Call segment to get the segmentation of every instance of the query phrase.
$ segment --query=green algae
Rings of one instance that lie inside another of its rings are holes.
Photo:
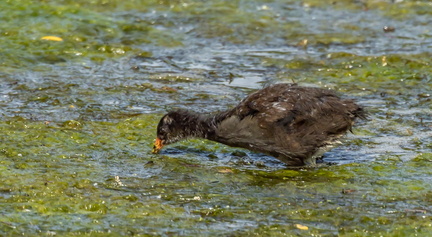
[[[243,226],[240,230],[232,230],[233,237],[256,233],[260,235],[307,234],[322,234],[356,236],[375,234],[392,235],[396,233],[417,233],[425,236],[431,229],[428,208],[431,203],[431,183],[426,176],[412,176],[413,173],[431,174],[431,153],[422,154],[408,162],[397,160],[391,163],[352,164],[322,168],[297,170],[273,169],[235,169],[230,172],[221,172],[228,168],[209,163],[205,165],[182,155],[176,158],[162,155],[149,155],[155,127],[159,115],[144,115],[116,122],[69,121],[62,123],[48,123],[17,119],[2,122],[2,143],[0,149],[2,155],[0,195],[2,210],[0,230],[4,233],[15,234],[45,234],[51,231],[61,235],[66,234],[132,234],[140,235],[153,234],[200,234],[209,235],[221,232],[217,227],[220,223]],[[296,224],[307,226],[308,230],[297,229]],[[187,146],[194,146],[198,141],[186,141]],[[206,148],[220,149],[208,142]],[[122,169],[129,170],[120,176],[116,175]],[[276,222],[268,226],[269,217]],[[168,227],[172,229],[169,233],[161,230]],[[27,223],[30,217],[34,224]],[[247,223],[261,223],[256,226]]]
[[[126,54],[141,55],[148,55],[150,54],[134,46],[128,46],[141,43],[158,45],[166,47],[171,47],[181,45],[181,40],[166,32],[158,30],[149,22],[142,21],[138,22],[126,18],[120,19],[99,11],[103,10],[108,12],[110,8],[116,8],[118,3],[126,9],[132,9],[132,4],[123,4],[119,1],[112,5],[103,4],[101,9],[96,1],[90,4],[91,8],[86,8],[89,2],[85,1],[71,3],[65,2],[54,4],[39,4],[32,1],[9,1],[1,3],[1,20],[5,22],[0,28],[0,42],[3,46],[2,53],[4,60],[2,64],[9,67],[13,65],[17,68],[39,62],[43,62],[51,64],[62,63],[71,60],[82,60],[87,58],[97,61],[102,61],[108,58],[115,58]],[[43,36],[58,36],[64,40],[60,42],[41,40]]]
[[[303,80],[315,80],[319,76],[323,83],[337,83],[339,87],[344,84],[354,84],[359,88],[363,87],[369,90],[376,88],[382,88],[387,90],[386,93],[395,93],[403,88],[412,88],[420,85],[425,87],[425,92],[431,90],[429,79],[426,75],[431,73],[429,60],[430,54],[426,53],[415,55],[390,55],[377,57],[353,55],[344,53],[333,53],[327,55],[327,58],[319,60],[310,58],[304,59],[297,59],[286,62],[282,60],[273,63],[271,59],[263,58],[263,64],[270,66],[276,66],[289,69],[295,69],[288,77],[299,77]],[[307,72],[308,79],[301,76]],[[317,73],[316,77],[310,76]]]
[[[0,120],[0,235],[116,236],[123,235],[150,236],[207,236],[222,235],[291,236],[295,235],[334,236],[429,236],[432,230],[430,214],[432,203],[430,119],[431,101],[430,32],[426,27],[432,8],[427,1],[214,1],[59,1],[55,2],[19,0],[0,2],[1,79]],[[314,168],[288,169],[272,158],[207,141],[194,139],[168,146],[158,156],[150,153],[157,123],[165,110],[185,106],[197,111],[221,110],[234,105],[247,93],[260,86],[248,81],[250,77],[271,78],[275,81],[295,82],[333,88],[367,106],[371,116],[367,122],[360,122],[343,146],[325,154],[333,160],[349,160],[338,164]],[[63,41],[47,41],[40,38],[51,35],[61,37]],[[383,32],[384,25],[397,24],[394,32]],[[247,81],[242,86],[231,86],[240,79]],[[356,22],[348,18],[367,15]],[[405,31],[404,25],[414,26],[412,31]],[[380,24],[368,22],[369,17]]]

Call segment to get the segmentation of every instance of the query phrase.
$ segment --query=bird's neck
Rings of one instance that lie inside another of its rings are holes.
[[[209,116],[207,115],[192,112],[188,112],[179,123],[182,128],[181,137],[185,139],[190,138],[206,138],[211,134],[214,132],[214,128],[208,123],[209,119]]]
[[[203,138],[213,140],[211,139],[215,136],[215,132],[218,125],[225,117],[225,113],[214,114],[212,115],[197,113],[192,112],[188,112],[186,118],[182,122],[183,132],[182,137],[187,138]]]

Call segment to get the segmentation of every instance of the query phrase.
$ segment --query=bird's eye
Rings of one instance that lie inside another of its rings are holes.
[[[168,127],[165,127],[165,126],[161,128],[161,131],[165,133],[168,133],[169,131]]]

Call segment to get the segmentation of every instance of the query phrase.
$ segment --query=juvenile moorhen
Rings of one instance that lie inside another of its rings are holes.
[[[196,113],[184,110],[171,111],[162,117],[157,127],[157,136],[152,152],[157,153],[164,145],[171,144],[180,140],[190,138],[203,138],[235,147],[239,147],[271,155],[290,166],[312,166],[316,164],[316,158],[329,148],[352,127],[356,118],[365,119],[366,111],[352,100],[339,98],[333,91],[326,89],[303,87],[293,84],[274,84],[251,94],[244,99],[235,107],[224,112],[211,115]]]

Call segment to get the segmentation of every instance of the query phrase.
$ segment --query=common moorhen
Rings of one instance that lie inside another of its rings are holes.
[[[333,91],[326,89],[303,87],[293,84],[274,84],[250,94],[235,107],[224,112],[211,115],[196,113],[184,110],[171,111],[162,117],[157,127],[157,137],[153,149],[153,153],[157,153],[164,145],[171,144],[180,140],[190,138],[204,138],[231,146],[244,148],[273,156],[290,166],[316,165],[316,158],[338,141],[340,137],[350,130],[356,118],[366,119],[366,111],[352,100],[339,98]]]

